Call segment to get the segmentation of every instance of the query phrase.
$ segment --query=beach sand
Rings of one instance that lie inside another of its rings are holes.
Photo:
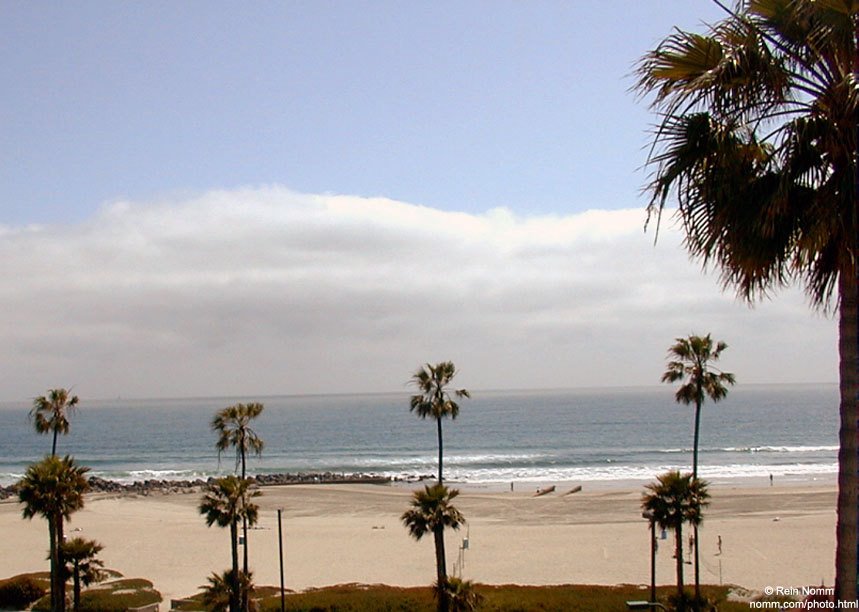
[[[572,485],[558,485],[556,493],[534,498],[534,487],[518,486],[515,493],[496,488],[464,487],[456,505],[468,519],[468,527],[446,536],[450,573],[465,535],[470,539],[462,575],[477,582],[496,584],[649,584],[649,529],[638,508],[644,483],[607,486],[584,483],[584,491],[564,496]],[[277,508],[282,508],[286,587],[294,590],[351,582],[408,586],[430,584],[436,578],[432,537],[415,543],[398,519],[407,508],[412,488],[400,485],[304,485],[262,488],[260,522],[249,534],[251,566],[256,584],[279,585]],[[712,502],[701,530],[702,583],[735,584],[750,588],[833,584],[836,486],[828,481],[785,486],[711,485]],[[228,529],[208,528],[197,510],[199,494],[154,495],[142,497],[91,496],[67,527],[67,534],[97,540],[106,546],[100,555],[107,565],[129,577],[148,578],[167,600],[194,594],[212,572],[226,569],[230,562]],[[23,520],[17,502],[8,500],[0,504],[0,577],[47,569],[47,525],[43,519]],[[673,534],[658,542],[657,583],[674,583]],[[685,565],[687,582],[693,581],[692,565]],[[718,554],[718,536],[723,550]]]

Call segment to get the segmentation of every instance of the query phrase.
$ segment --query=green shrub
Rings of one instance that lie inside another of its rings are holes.
[[[81,598],[81,612],[114,612],[161,602],[162,598],[160,593],[155,589],[150,581],[142,579],[123,579],[101,584],[83,591]]]
[[[44,586],[44,581],[32,575],[20,575],[0,582],[0,609],[22,609],[27,607],[44,596],[47,590]]]

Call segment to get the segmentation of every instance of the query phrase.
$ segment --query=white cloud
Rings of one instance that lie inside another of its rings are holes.
[[[591,211],[575,215],[520,218],[503,208],[472,216],[378,198],[298,194],[276,187],[207,193],[199,196],[154,203],[117,202],[83,225],[0,229],[0,297],[5,307],[0,326],[0,366],[3,398],[33,397],[49,387],[74,385],[81,396],[169,396],[398,390],[419,363],[449,358],[457,362],[463,383],[475,388],[649,384],[659,381],[665,350],[675,336],[708,331],[732,345],[723,361],[742,381],[777,382],[836,380],[835,322],[811,313],[799,291],[790,291],[752,310],[720,290],[716,275],[705,276],[681,249],[679,234],[664,223],[656,246],[652,230],[645,234],[643,210]]]

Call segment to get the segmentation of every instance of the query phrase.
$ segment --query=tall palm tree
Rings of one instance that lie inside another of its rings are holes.
[[[439,363],[435,365],[426,364],[414,373],[410,382],[418,388],[421,393],[411,396],[409,409],[423,419],[431,417],[437,421],[438,452],[438,483],[442,484],[443,464],[443,451],[442,418],[449,417],[454,420],[459,414],[459,405],[452,398],[448,386],[456,374],[456,369],[453,363],[448,361]],[[457,398],[470,398],[470,393],[464,389],[453,390],[453,395]]]
[[[724,284],[735,286],[741,296],[751,301],[795,280],[800,280],[815,307],[839,312],[840,435],[836,565],[836,600],[855,601],[857,574],[857,424],[859,393],[859,335],[857,296],[859,289],[859,211],[857,207],[857,118],[859,98],[857,38],[859,3],[839,0],[739,0],[734,10],[724,6],[727,16],[701,34],[677,30],[639,61],[637,89],[642,95],[652,95],[652,107],[660,117],[647,165],[652,169],[650,215],[658,219],[669,199],[676,199],[689,253],[721,269]]]
[[[216,447],[220,461],[221,453],[230,447],[234,447],[236,452],[236,471],[240,469],[241,479],[246,479],[246,461],[248,452],[252,452],[260,457],[265,443],[250,426],[250,422],[261,414],[264,409],[264,404],[253,402],[248,404],[240,403],[225,408],[217,412],[211,423],[211,427],[218,435]],[[243,549],[243,570],[245,574],[249,573],[247,520],[243,518],[242,531],[244,544]]]
[[[51,455],[37,463],[30,465],[18,485],[18,501],[25,506],[22,512],[24,518],[31,519],[38,514],[47,520],[49,529],[51,577],[51,609],[56,612],[63,612],[65,608],[65,577],[63,571],[64,562],[60,545],[63,541],[64,531],[64,520],[69,519],[72,513],[82,508],[84,504],[84,494],[88,489],[89,485],[85,475],[89,468],[76,465],[73,459],[68,456],[61,458]]]
[[[691,473],[682,474],[678,471],[670,471],[658,476],[656,482],[647,484],[641,500],[642,510],[650,513],[655,521],[661,528],[674,530],[678,606],[683,610],[685,605],[682,546],[683,542],[682,527],[685,522],[695,526],[699,526],[703,518],[702,511],[709,503],[708,482],[694,478]]]
[[[670,347],[668,352],[669,358],[668,367],[660,380],[667,383],[682,382],[675,395],[676,402],[688,405],[695,404],[692,476],[698,478],[698,455],[701,407],[708,396],[714,403],[724,398],[728,392],[726,385],[732,385],[736,382],[733,374],[716,370],[712,363],[718,360],[722,352],[727,348],[727,344],[720,341],[714,345],[711,335],[702,336],[692,335],[686,338],[677,338],[675,344]],[[696,601],[700,601],[699,541],[697,529],[697,525],[693,525],[695,588]]]
[[[78,537],[64,542],[60,545],[65,564],[65,573],[72,576],[73,580],[74,605],[72,609],[76,611],[80,609],[81,585],[88,586],[103,579],[105,573],[100,570],[105,564],[96,556],[105,547],[96,541],[83,539]]]
[[[439,612],[447,612],[449,608],[444,533],[445,528],[456,530],[466,521],[461,512],[452,505],[452,500],[458,496],[459,490],[449,489],[440,483],[431,486],[426,484],[423,490],[414,491],[411,503],[412,507],[401,516],[401,520],[415,539],[420,540],[429,533],[433,534],[435,547],[437,576],[436,589]]]
[[[244,605],[246,609],[247,600],[241,596],[241,579],[238,556],[238,525],[240,521],[253,525],[258,521],[258,506],[250,501],[255,497],[259,496],[261,492],[250,489],[250,480],[231,475],[216,480],[207,489],[198,507],[199,511],[204,517],[208,526],[216,525],[230,528],[232,568],[231,580],[232,588],[232,599],[230,605],[231,612],[238,612]],[[247,573],[241,572],[247,577]]]
[[[69,390],[62,388],[48,390],[47,396],[40,396],[34,399],[30,415],[33,420],[36,431],[42,434],[53,433],[52,455],[56,455],[57,438],[60,433],[67,435],[69,431],[69,424],[68,417],[78,404],[79,398],[70,394]]]
[[[669,363],[660,381],[667,383],[682,382],[675,395],[676,402],[688,405],[695,403],[692,474],[697,477],[700,422],[701,408],[706,398],[710,398],[715,403],[726,397],[728,390],[725,385],[734,385],[735,378],[734,374],[719,371],[712,365],[727,347],[726,343],[718,341],[714,349],[712,337],[708,333],[705,337],[691,335],[687,338],[677,338],[676,343],[668,349]]]

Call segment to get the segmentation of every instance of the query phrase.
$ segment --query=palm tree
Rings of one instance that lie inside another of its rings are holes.
[[[104,547],[98,542],[81,538],[74,538],[61,544],[61,549],[65,564],[65,573],[73,577],[74,611],[80,610],[81,585],[88,586],[103,579],[105,573],[100,570],[105,565],[97,556]]]
[[[652,96],[652,107],[660,116],[648,162],[651,169],[649,216],[659,218],[669,198],[676,199],[689,253],[721,269],[724,283],[736,287],[741,296],[751,301],[799,279],[816,308],[838,311],[839,322],[840,390],[840,435],[835,600],[854,601],[857,597],[857,423],[859,395],[859,342],[857,296],[859,289],[859,212],[857,208],[857,114],[859,107],[857,36],[858,3],[829,0],[739,0],[734,10],[725,7],[726,17],[700,34],[677,30],[639,61],[637,91]]]
[[[236,612],[248,602],[241,596],[241,580],[238,557],[238,528],[239,520],[251,525],[256,524],[258,517],[258,506],[250,500],[260,495],[259,491],[251,490],[249,480],[241,479],[233,474],[216,480],[209,486],[198,507],[200,514],[204,515],[208,527],[216,524],[221,527],[230,527],[232,570],[231,576],[232,598],[229,611]]]
[[[205,610],[212,612],[221,612],[232,611],[234,602],[233,600],[234,592],[233,583],[234,577],[233,570],[225,570],[219,574],[214,572],[207,578],[208,584],[199,586],[202,591],[202,602]]]
[[[426,364],[414,373],[410,382],[419,389],[421,393],[411,396],[409,409],[423,419],[431,417],[437,421],[438,450],[438,483],[442,484],[443,452],[442,418],[447,417],[454,419],[458,416],[459,406],[452,398],[447,388],[456,373],[455,365],[451,362],[441,362],[434,366]],[[458,398],[470,398],[469,392],[464,389],[453,390],[454,395]]]
[[[217,412],[211,423],[211,428],[219,435],[216,444],[219,460],[222,452],[231,447],[236,448],[236,470],[241,469],[240,473],[243,481],[246,477],[246,459],[248,451],[260,456],[264,447],[264,442],[250,426],[251,420],[259,416],[264,409],[264,404],[252,402],[247,404],[239,403],[225,408]],[[243,518],[242,529],[244,542],[243,551],[243,570],[245,574],[249,573],[247,521]]]
[[[650,513],[657,524],[664,529],[673,529],[675,534],[675,551],[678,605],[682,611],[685,601],[683,572],[682,527],[685,522],[697,527],[702,521],[702,509],[709,504],[708,482],[694,478],[691,473],[682,474],[678,471],[670,471],[658,476],[656,482],[647,484],[641,500],[642,510]]]
[[[472,612],[478,608],[483,600],[483,598],[476,590],[472,581],[462,579],[455,577],[449,577],[446,586],[450,612]]]
[[[708,396],[715,403],[727,396],[728,390],[725,384],[732,385],[736,382],[733,374],[716,370],[710,363],[718,360],[722,352],[727,348],[727,344],[719,340],[714,347],[712,337],[708,334],[704,337],[691,335],[687,338],[677,338],[676,343],[669,348],[669,360],[667,369],[660,380],[667,383],[683,382],[676,392],[675,398],[678,403],[695,404],[692,476],[697,480],[698,470],[698,455],[701,406]],[[697,525],[693,525],[695,588],[696,601],[700,601],[699,543]]]
[[[36,431],[41,434],[53,432],[53,439],[51,455],[56,455],[57,438],[60,433],[67,435],[69,431],[68,415],[73,412],[79,400],[77,396],[70,396],[70,391],[63,388],[49,390],[47,395],[38,397],[34,399],[30,415],[33,420]]]
[[[39,462],[29,466],[23,478],[18,484],[18,501],[24,505],[23,514],[24,518],[31,519],[38,514],[44,517],[48,522],[50,546],[51,584],[51,609],[56,612],[63,612],[65,608],[65,577],[63,573],[63,557],[60,545],[63,541],[64,529],[64,520],[69,519],[72,513],[82,508],[84,504],[84,494],[89,486],[85,475],[89,468],[76,465],[70,456],[62,458],[51,455]]]
[[[411,503],[412,507],[401,516],[401,520],[415,539],[419,541],[425,534],[433,533],[435,547],[437,576],[436,589],[439,612],[448,612],[449,606],[444,536],[445,527],[457,530],[466,521],[460,511],[453,506],[451,502],[460,492],[455,489],[449,489],[440,483],[431,486],[426,484],[423,490],[414,491]]]
[[[717,361],[728,344],[718,341],[714,350],[710,334],[703,337],[691,335],[687,338],[677,338],[676,343],[669,348],[668,354],[670,360],[666,371],[662,376],[661,381],[666,383],[683,382],[676,392],[675,396],[676,402],[688,405],[695,403],[695,414],[693,448],[693,464],[692,469],[693,477],[697,477],[699,436],[701,408],[707,396],[715,403],[726,397],[728,390],[725,384],[732,385],[736,382],[733,374],[714,370],[711,362]]]
[[[209,584],[198,587],[203,590],[202,601],[205,609],[211,612],[225,612],[230,609],[232,593],[232,570],[226,570],[220,574],[214,572],[207,579]],[[252,574],[246,574],[240,572],[240,590],[251,603],[248,608],[252,611],[258,607],[249,599],[255,588],[252,581]]]

